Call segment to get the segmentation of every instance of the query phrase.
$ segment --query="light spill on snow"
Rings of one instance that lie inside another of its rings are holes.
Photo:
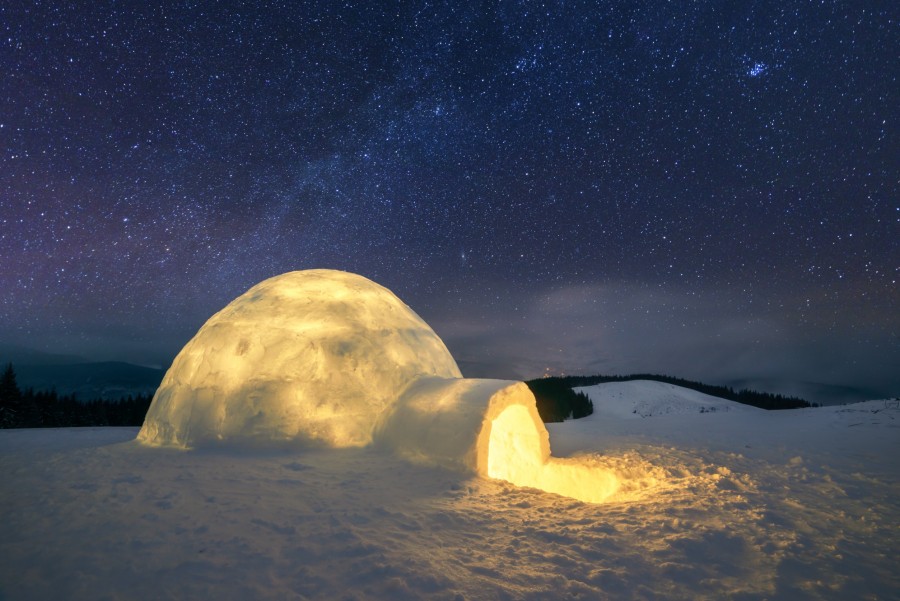
[[[0,511],[5,525],[0,550],[0,598],[7,599],[547,599],[896,599],[898,589],[898,452],[900,410],[882,401],[858,405],[783,412],[745,410],[681,413],[632,420],[608,417],[620,409],[598,406],[595,417],[550,426],[552,448],[614,472],[622,485],[609,503],[596,505],[443,469],[418,466],[373,449],[283,451],[186,451],[146,448],[132,442],[136,429],[79,429],[0,432]],[[656,386],[631,382],[631,396],[661,404]]]
[[[615,472],[588,458],[561,459],[549,455],[549,445],[544,443],[547,453],[541,453],[543,428],[535,429],[532,416],[523,405],[514,405],[505,410],[490,423],[487,476],[522,486],[530,487],[591,503],[602,503],[616,493],[620,485]]]

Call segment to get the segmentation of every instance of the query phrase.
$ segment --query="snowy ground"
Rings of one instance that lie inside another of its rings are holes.
[[[554,456],[594,451],[588,461],[616,473],[623,486],[613,501],[599,506],[438,469],[418,467],[373,450],[179,451],[142,447],[133,442],[137,428],[0,431],[0,519],[0,599],[657,599],[900,599],[900,410],[896,401],[778,412],[760,411],[657,382],[624,382],[588,387],[597,411],[590,418],[549,426]]]

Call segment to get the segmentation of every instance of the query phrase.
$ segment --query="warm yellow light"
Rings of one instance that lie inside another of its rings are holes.
[[[488,453],[488,475],[493,478],[504,480],[516,485],[530,487],[592,503],[599,503],[606,500],[616,492],[619,486],[618,479],[612,471],[588,465],[576,459],[564,459],[554,458],[541,452],[540,435],[528,410],[523,405],[511,405],[492,421]]]

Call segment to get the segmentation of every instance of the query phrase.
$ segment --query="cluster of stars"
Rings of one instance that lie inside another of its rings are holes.
[[[236,2],[133,5],[37,2],[0,6],[0,261],[0,337],[50,348],[63,328],[104,339],[139,336],[163,363],[212,312],[264,277],[294,269],[332,267],[358,272],[386,284],[425,316],[450,325],[481,302],[485,318],[520,326],[529,297],[559,288],[614,283],[655,291],[695,289],[735,305],[734,312],[755,318],[766,312],[799,326],[817,309],[807,298],[827,298],[828,328],[857,328],[888,318],[896,328],[898,211],[896,109],[897,13],[887,8],[783,2],[725,5],[676,2],[643,7],[631,3],[526,5],[521,3],[273,2],[259,5]],[[653,322],[682,321],[685,312],[657,304]]]

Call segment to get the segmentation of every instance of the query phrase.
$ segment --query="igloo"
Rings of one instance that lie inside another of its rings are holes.
[[[411,381],[423,376],[461,378],[461,373],[443,342],[423,320],[387,289],[359,275],[331,270],[294,271],[260,282],[209,319],[176,357],[155,395],[138,439],[148,443],[192,447],[226,440],[265,441],[301,440],[336,447],[369,445],[375,424],[383,411],[393,405]]]
[[[424,321],[389,290],[361,276],[334,270],[294,271],[260,282],[209,319],[176,357],[154,397],[137,440],[147,445],[192,448],[218,445],[291,443],[339,448],[371,445],[387,449],[412,461],[468,471],[593,502],[602,501],[617,488],[614,474],[590,472],[576,461],[551,458],[548,433],[537,412],[534,396],[524,383],[501,380],[464,379],[446,346]]]

